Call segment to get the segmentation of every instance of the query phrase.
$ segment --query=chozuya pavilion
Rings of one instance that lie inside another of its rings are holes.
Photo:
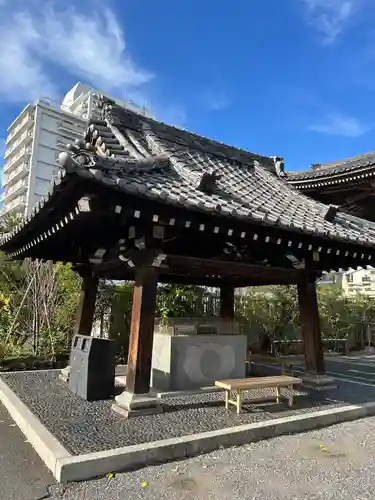
[[[101,98],[101,119],[92,121],[84,138],[75,142],[60,157],[63,174],[44,201],[37,206],[31,216],[1,242],[1,248],[13,259],[35,259],[70,262],[83,279],[81,299],[77,314],[76,332],[90,335],[98,278],[135,280],[126,384],[124,392],[116,398],[116,404],[128,415],[135,409],[139,413],[159,410],[159,402],[150,389],[155,318],[155,301],[158,282],[193,284],[219,287],[221,291],[220,317],[229,324],[234,316],[234,288],[273,284],[296,284],[298,289],[307,379],[315,388],[322,388],[326,383],[315,280],[325,270],[375,265],[375,225],[308,198],[279,178],[281,160],[250,153],[150,119],[120,107],[110,100]]]

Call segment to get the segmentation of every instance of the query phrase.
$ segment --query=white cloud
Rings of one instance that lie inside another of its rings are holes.
[[[363,135],[369,132],[372,127],[367,124],[363,123],[356,118],[334,114],[327,116],[325,121],[320,124],[310,126],[309,129],[313,131],[330,135],[335,135],[349,137],[358,137]]]
[[[57,0],[41,10],[30,7],[23,9],[18,6],[2,5],[5,0],[0,0],[0,29],[3,47],[0,56],[0,100],[18,102],[28,101],[40,96],[57,98],[62,90],[53,76],[58,69],[66,71],[77,78],[92,84],[103,91],[114,92],[121,97],[127,96],[131,98],[132,92],[153,79],[153,74],[137,66],[127,51],[124,32],[110,9],[103,9],[100,18],[95,14],[95,9],[84,5],[81,12],[72,6],[57,9]]]
[[[165,104],[163,105],[152,106],[148,109],[151,111],[151,114],[154,118],[172,126],[180,128],[184,128],[186,124],[186,113],[184,107],[177,104]]]
[[[213,111],[221,111],[227,108],[230,104],[230,100],[228,95],[226,91],[220,90],[215,90],[211,89],[203,93],[203,97],[204,105]]]
[[[302,0],[307,10],[308,21],[312,25],[321,33],[323,43],[328,44],[333,43],[347,26],[362,0]]]

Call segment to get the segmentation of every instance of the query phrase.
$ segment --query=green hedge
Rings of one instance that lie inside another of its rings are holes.
[[[69,352],[57,354],[53,360],[43,357],[28,355],[30,356],[18,356],[0,358],[0,372],[21,371],[34,370],[61,369],[66,367],[69,363]],[[116,356],[116,364],[123,364],[127,361],[121,356]]]
[[[54,369],[64,368],[68,364],[69,360],[69,353],[61,353],[54,358],[56,359],[50,359],[41,357],[33,356],[7,357],[0,359],[0,371],[4,372],[15,371],[33,370]]]

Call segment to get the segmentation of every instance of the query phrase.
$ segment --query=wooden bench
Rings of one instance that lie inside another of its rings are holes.
[[[289,406],[293,407],[293,391],[294,385],[301,384],[302,380],[294,377],[281,375],[282,376],[256,377],[241,379],[232,379],[215,381],[215,386],[225,389],[225,408],[228,409],[230,404],[236,406],[237,410],[237,414],[239,414],[241,409],[241,392],[247,390],[263,388],[276,388],[276,400],[278,404],[280,401],[280,387],[288,387],[290,391]],[[231,391],[236,391],[236,400],[230,399]]]

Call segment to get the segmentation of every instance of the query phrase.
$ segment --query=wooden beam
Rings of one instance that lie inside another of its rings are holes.
[[[307,275],[304,280],[297,285],[300,311],[300,315],[305,358],[306,371],[313,374],[321,375],[325,373],[324,355],[321,337],[319,313],[318,307],[316,287],[315,282],[310,279]]]
[[[90,270],[80,270],[79,273],[82,278],[82,282],[79,303],[76,315],[74,330],[74,334],[91,335],[92,326],[95,312],[95,308],[98,286],[98,278],[93,276]]]
[[[221,286],[226,282],[235,287],[252,286],[276,284],[295,284],[304,278],[304,270],[273,267],[219,260],[198,258],[179,255],[167,255],[166,259],[161,263],[159,282],[180,283],[213,286]],[[94,271],[96,275],[113,279],[134,279],[134,272],[135,268],[131,268],[118,259],[94,265]],[[139,256],[142,262],[144,252],[129,252],[129,258],[138,266]]]
[[[207,286],[220,288],[224,283],[222,279],[196,275],[180,274],[170,274],[164,273],[159,275],[159,283],[168,284],[190,285],[201,286]],[[123,268],[105,272],[101,271],[95,271],[99,277],[115,280],[121,280],[134,281],[135,277],[134,272],[130,269],[125,269]],[[239,288],[249,286],[253,286],[266,285],[267,283],[257,280],[241,279],[236,279],[234,278],[232,282],[234,287]]]
[[[158,277],[158,269],[154,267],[142,267],[137,270],[135,278],[130,333],[128,361],[128,368],[126,382],[126,391],[133,394],[144,394],[149,393],[150,387],[151,366],[153,343],[154,326]]]
[[[176,273],[182,270],[186,273],[193,274],[210,274],[222,277],[226,276],[237,277],[257,278],[267,281],[271,283],[275,282],[282,283],[284,280],[287,284],[291,282],[296,283],[302,280],[304,275],[304,271],[293,269],[279,268],[250,264],[227,261],[210,259],[205,259],[175,255],[168,255],[166,261],[170,272]],[[164,272],[164,265],[161,270]]]
[[[220,287],[220,318],[227,320],[234,320],[234,287],[229,284],[225,284]]]

